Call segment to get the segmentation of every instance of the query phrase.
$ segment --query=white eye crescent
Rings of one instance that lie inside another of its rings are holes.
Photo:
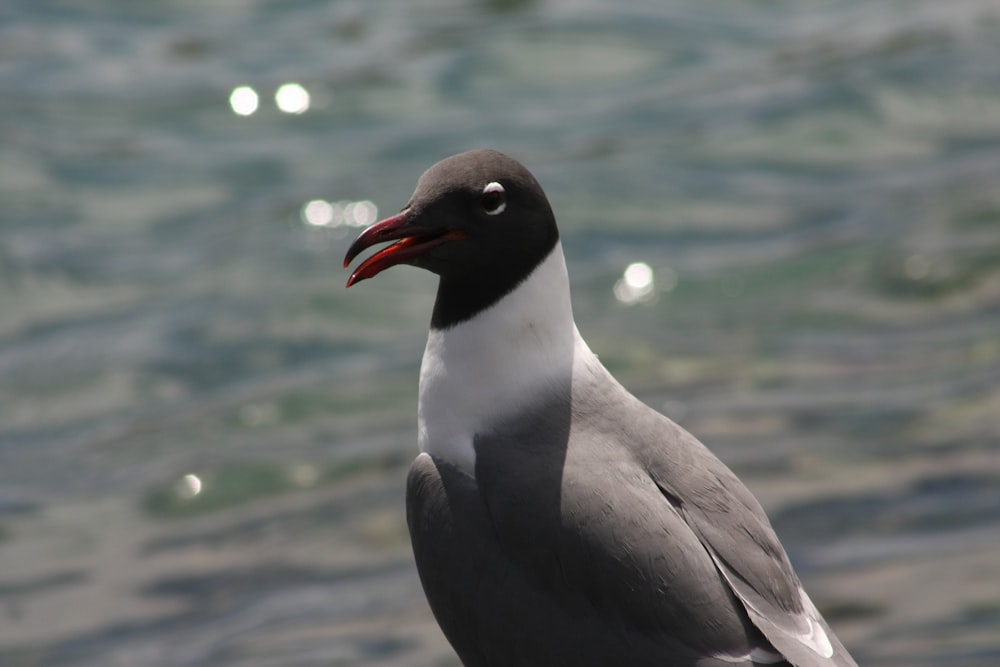
[[[506,204],[505,190],[499,182],[494,181],[487,184],[484,188],[481,195],[480,202],[484,212],[492,216],[498,215],[505,210]]]

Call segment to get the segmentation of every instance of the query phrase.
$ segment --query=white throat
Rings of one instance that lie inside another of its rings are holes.
[[[446,330],[431,330],[421,365],[418,416],[420,450],[443,458],[474,475],[475,464],[474,435],[489,431],[491,425],[527,407],[547,387],[568,386],[576,355],[592,355],[578,334],[573,320],[567,271],[561,246],[558,242],[550,253],[521,284],[491,307],[468,320]]]

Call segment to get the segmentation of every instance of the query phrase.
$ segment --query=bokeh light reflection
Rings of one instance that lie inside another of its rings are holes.
[[[188,473],[181,478],[177,483],[175,489],[177,496],[183,499],[191,499],[199,495],[204,487],[202,481],[196,474]]]
[[[231,93],[229,99],[230,106],[235,114],[242,116],[249,116],[256,112],[259,106],[259,96],[252,87],[243,85],[234,88]]]
[[[278,88],[275,94],[275,101],[278,107],[282,112],[290,114],[301,114],[308,110],[310,105],[310,93],[299,83],[290,82],[282,85]]]
[[[334,226],[335,212],[332,204],[324,200],[313,200],[308,202],[303,206],[301,214],[302,221],[307,225],[319,227],[325,227]]]
[[[362,200],[360,201],[352,202],[345,205],[344,212],[345,223],[349,226],[360,227],[366,227],[376,221],[377,217],[377,208],[374,203],[368,200]]]
[[[343,226],[352,227],[365,227],[376,221],[378,212],[376,205],[369,200],[329,202],[321,199],[315,199],[304,204],[301,211],[301,218],[304,224],[313,227],[320,227],[335,228]]]
[[[654,273],[651,267],[643,262],[634,262],[627,266],[622,276],[616,283],[613,290],[616,298],[623,303],[632,304],[652,301],[655,296],[655,284]]]

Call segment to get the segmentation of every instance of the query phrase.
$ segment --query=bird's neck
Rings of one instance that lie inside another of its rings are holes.
[[[471,472],[474,466],[473,438],[506,418],[518,413],[547,391],[568,391],[575,358],[590,353],[577,332],[573,319],[566,266],[561,246],[558,242],[547,257],[513,290],[491,306],[465,321],[447,328],[431,330],[421,365],[418,426],[421,450],[440,456]]]

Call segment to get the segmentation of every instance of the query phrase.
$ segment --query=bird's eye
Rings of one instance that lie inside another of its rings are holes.
[[[497,215],[503,212],[506,206],[505,190],[499,182],[494,181],[487,184],[483,190],[480,199],[480,203],[485,213],[489,215]]]

